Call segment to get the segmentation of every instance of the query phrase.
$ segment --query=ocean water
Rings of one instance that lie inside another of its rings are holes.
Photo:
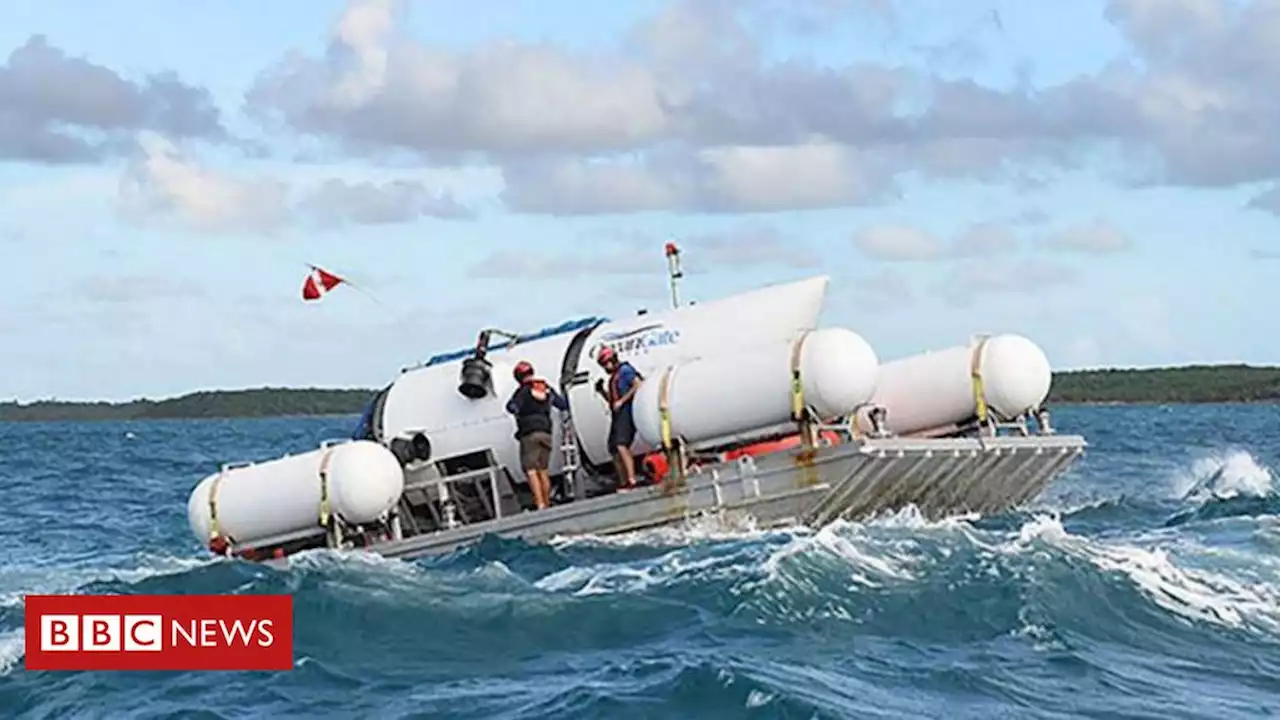
[[[1061,431],[1083,431],[1093,444],[1085,459],[1028,507],[1008,515],[925,522],[909,510],[867,522],[763,532],[721,519],[613,538],[562,539],[540,546],[493,538],[447,557],[410,563],[322,552],[302,556],[287,572],[206,557],[185,524],[189,488],[222,461],[267,458],[346,434],[354,418],[0,425],[0,559],[0,718],[400,718],[1248,718],[1280,716],[1280,483],[1280,406],[1062,407],[1054,417]],[[285,673],[44,673],[23,671],[23,600],[23,592],[140,593],[293,593],[296,669]]]

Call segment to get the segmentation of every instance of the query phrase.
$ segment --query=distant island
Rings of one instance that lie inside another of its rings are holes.
[[[352,415],[361,413],[376,391],[372,389],[264,388],[243,390],[205,391],[162,400],[142,399],[121,403],[61,401],[9,402],[0,404],[0,421],[65,421],[280,417],[297,416]],[[1110,369],[1055,372],[1049,404],[1154,404],[1280,401],[1280,367],[1262,367],[1243,365],[1205,365],[1142,369]]]
[[[0,421],[66,421],[232,418],[341,415],[358,414],[364,409],[375,391],[362,389],[283,388],[262,388],[258,389],[204,391],[162,400],[140,399],[128,402],[87,402],[47,400],[28,403],[0,402]]]

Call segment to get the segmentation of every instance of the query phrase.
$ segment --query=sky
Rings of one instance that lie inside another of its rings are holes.
[[[684,251],[684,297],[701,300],[821,274],[832,278],[823,324],[861,332],[884,360],[967,342],[973,333],[1020,333],[1038,343],[1056,368],[1280,361],[1274,309],[1280,306],[1280,101],[1280,2],[1270,0],[1097,0],[1041,4],[1015,0],[691,0],[461,2],[457,0],[120,0],[14,0],[0,28],[0,400],[168,397],[201,389],[271,386],[382,386],[409,364],[471,343],[482,326],[527,331],[586,315],[622,317],[669,306],[663,243],[674,239]],[[352,281],[314,304],[299,295],[310,262]]]

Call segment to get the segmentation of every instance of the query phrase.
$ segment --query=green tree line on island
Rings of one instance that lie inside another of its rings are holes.
[[[1049,403],[1156,403],[1160,404],[1234,402],[1267,402],[1280,401],[1280,367],[1263,367],[1243,365],[1203,365],[1167,368],[1090,370],[1055,373]]]
[[[142,399],[121,403],[44,400],[28,403],[0,402],[0,421],[62,421],[232,418],[341,415],[359,414],[374,395],[374,389],[263,388],[245,390],[205,391],[162,400]],[[1280,401],[1280,367],[1261,367],[1241,365],[1215,365],[1166,368],[1086,370],[1055,372],[1049,400],[1050,405],[1089,403],[1161,403],[1261,402]]]
[[[361,412],[375,391],[361,389],[280,388],[261,388],[244,390],[204,391],[162,400],[140,399],[121,403],[43,400],[24,404],[12,402],[0,404],[0,421],[125,420],[221,418],[345,415]]]

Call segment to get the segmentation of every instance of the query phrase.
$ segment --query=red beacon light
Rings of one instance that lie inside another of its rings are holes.
[[[680,252],[674,242],[667,242],[665,245],[665,255],[670,256],[676,255]]]

